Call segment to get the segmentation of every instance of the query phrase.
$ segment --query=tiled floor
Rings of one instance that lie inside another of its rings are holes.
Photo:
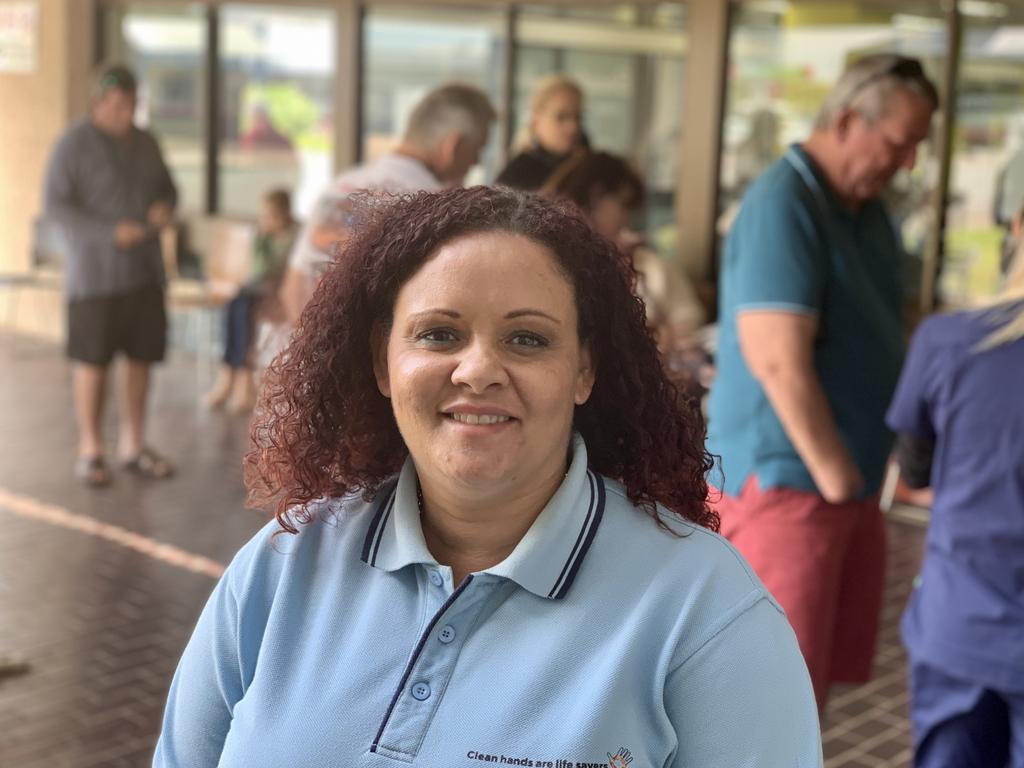
[[[0,654],[14,651],[27,657],[33,667],[27,675],[0,679],[0,767],[5,768],[135,768],[148,765],[173,667],[214,580],[215,562],[224,563],[263,521],[257,513],[245,510],[239,462],[247,440],[245,420],[206,412],[197,406],[198,387],[209,374],[180,352],[161,368],[156,379],[150,432],[155,445],[179,461],[178,477],[155,485],[120,475],[112,488],[87,492],[69,478],[74,449],[68,369],[55,346],[0,335],[0,543]],[[825,750],[829,768],[908,765],[909,753],[904,664],[896,623],[917,566],[922,539],[921,528],[891,521],[889,582],[876,679],[869,685],[835,694],[824,722]]]

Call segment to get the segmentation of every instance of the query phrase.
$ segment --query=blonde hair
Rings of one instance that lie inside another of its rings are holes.
[[[583,97],[583,92],[579,84],[567,76],[555,73],[544,76],[538,80],[531,95],[529,118],[520,128],[513,143],[512,149],[515,153],[530,149],[532,138],[530,125],[533,119],[555,95],[564,92],[570,92],[576,95],[582,103]]]
[[[983,351],[1024,338],[1024,237],[1018,243],[1011,260],[1003,286],[999,293],[984,305],[993,323],[999,325],[998,329],[992,332],[975,347],[975,351]],[[1024,216],[1023,209],[1018,216]]]

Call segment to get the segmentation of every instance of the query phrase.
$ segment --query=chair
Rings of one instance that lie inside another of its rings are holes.
[[[0,273],[0,288],[8,290],[5,326],[17,333],[20,326],[19,319],[21,305],[21,294],[26,289],[52,292],[59,295],[63,287],[64,249],[61,235],[57,227],[40,216],[33,221],[29,269],[25,271]],[[60,305],[59,297],[56,301],[45,302],[41,311],[37,294],[33,304],[37,314],[37,324],[44,329],[52,325],[50,314],[54,305]]]
[[[177,251],[177,232],[170,228],[162,237],[162,247],[168,281],[167,299],[169,308],[193,312],[199,321],[194,346],[195,352],[208,363],[196,371],[201,379],[203,368],[209,368],[216,356],[218,341],[218,310],[234,297],[249,277],[255,227],[247,222],[214,219],[207,222],[204,240],[207,244],[202,257],[203,278],[185,278],[178,274],[176,257]]]

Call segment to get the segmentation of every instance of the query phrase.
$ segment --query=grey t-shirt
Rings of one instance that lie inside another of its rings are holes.
[[[148,132],[134,127],[125,139],[117,139],[101,131],[87,118],[75,123],[58,142],[51,157],[45,184],[45,217],[60,234],[66,261],[66,294],[72,299],[119,295],[153,285],[164,285],[164,272],[158,236],[155,231],[141,244],[129,250],[118,249],[114,243],[114,231],[118,220],[131,219],[144,223],[151,204],[161,200],[176,205],[177,193],[156,141]]]

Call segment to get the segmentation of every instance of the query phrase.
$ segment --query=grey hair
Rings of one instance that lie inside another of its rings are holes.
[[[444,137],[452,133],[482,142],[486,138],[490,125],[497,115],[486,94],[478,88],[467,84],[453,83],[434,89],[422,98],[414,108],[404,133],[404,141],[428,151],[433,150]]]
[[[898,90],[906,90],[922,98],[931,104],[934,110],[939,104],[938,94],[934,85],[926,78],[921,79],[904,77],[896,73],[884,74],[905,58],[896,54],[882,53],[863,57],[847,68],[824,100],[815,121],[815,130],[826,130],[831,127],[843,112],[848,109],[855,111],[871,124],[884,116],[891,95]]]

